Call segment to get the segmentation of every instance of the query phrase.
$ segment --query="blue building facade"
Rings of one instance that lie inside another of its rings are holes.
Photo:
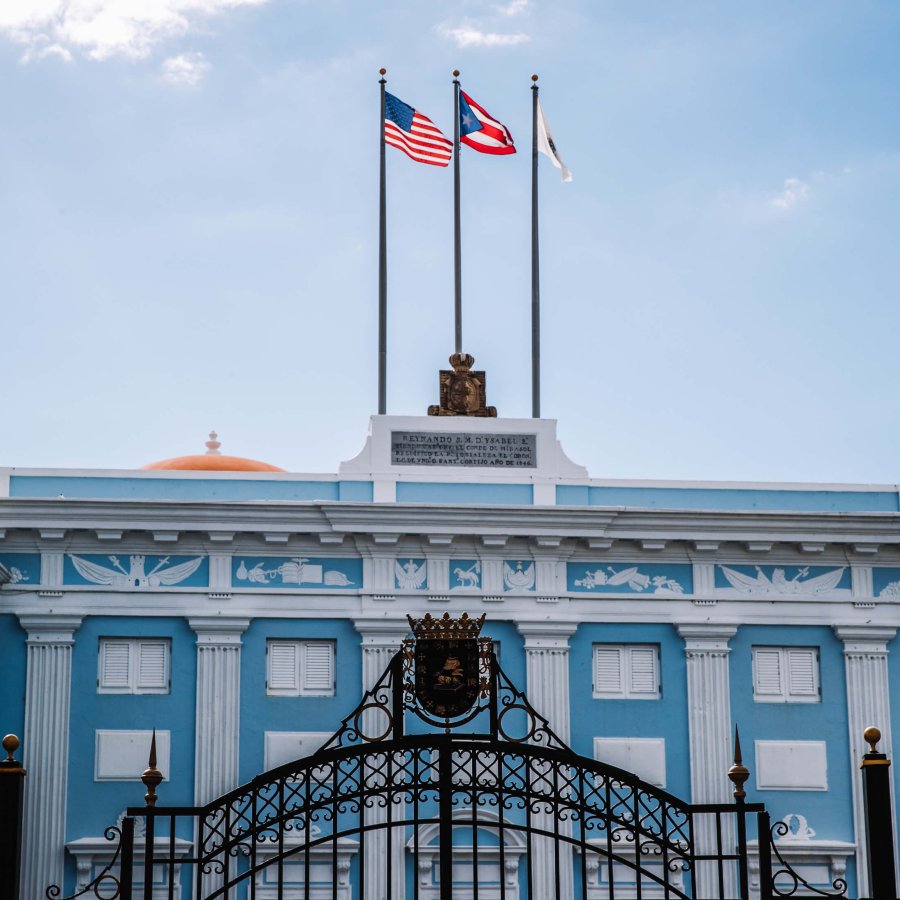
[[[140,781],[153,728],[159,736],[162,802],[168,805],[204,804],[264,770],[315,751],[375,681],[409,629],[405,615],[487,613],[484,633],[497,640],[501,665],[578,754],[608,761],[693,802],[727,802],[734,726],[740,726],[750,796],[790,825],[784,852],[818,884],[846,876],[852,897],[867,893],[859,767],[866,725],[882,729],[881,751],[891,753],[891,721],[900,692],[897,632],[900,595],[900,494],[896,486],[632,483],[597,480],[563,455],[551,420],[375,417],[363,452],[328,476],[245,470],[167,469],[132,471],[0,470],[0,671],[5,688],[2,728],[20,735],[27,776],[23,898],[39,897],[50,882],[70,893],[94,876],[110,857],[102,830],[144,797]],[[442,446],[475,440],[487,448],[477,465],[447,463]],[[528,465],[509,465],[504,436],[534,438]],[[397,457],[397,435],[418,437],[417,455]],[[352,898],[355,861],[349,849],[343,895]],[[409,897],[415,872],[401,878]]]

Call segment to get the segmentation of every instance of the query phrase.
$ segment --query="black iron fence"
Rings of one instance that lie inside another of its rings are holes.
[[[158,806],[156,792],[161,779],[152,745],[144,806],[129,808],[120,825],[106,831],[115,848],[110,864],[76,895],[109,900],[188,900],[352,900],[377,897],[381,900],[559,900],[613,898],[751,898],[750,845],[755,838],[759,862],[759,897],[846,896],[846,884],[838,879],[828,888],[809,886],[786,861],[776,839],[788,826],[771,822],[763,805],[746,802],[739,736],[735,734],[735,762],[728,774],[735,787],[733,804],[690,804],[615,767],[574,754],[501,671],[489,645],[481,656],[481,676],[473,705],[453,722],[423,708],[416,691],[416,661],[409,647],[397,654],[386,672],[320,752],[271,771],[203,807]],[[876,751],[877,729],[866,730],[872,748],[863,761],[870,884],[877,900],[896,897],[888,759]],[[3,741],[9,757],[0,764],[0,900],[19,900],[17,884],[24,771],[13,757],[19,742],[10,735]],[[407,733],[406,717],[417,716],[419,733]],[[45,895],[52,900],[63,892],[52,886]]]

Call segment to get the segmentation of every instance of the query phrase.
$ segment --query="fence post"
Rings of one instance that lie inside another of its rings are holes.
[[[22,833],[22,819],[25,770],[13,756],[20,744],[18,737],[9,733],[2,740],[3,749],[8,753],[5,760],[0,761],[0,899],[5,900],[18,900]]]
[[[862,774],[870,889],[872,898],[897,898],[896,885],[889,767],[891,763],[885,754],[876,752],[876,746],[882,735],[878,728],[871,726],[864,730],[864,739],[872,749],[864,755],[861,764]]]

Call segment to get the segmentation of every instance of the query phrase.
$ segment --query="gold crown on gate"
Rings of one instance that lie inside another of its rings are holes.
[[[407,615],[411,629],[417,639],[460,638],[477,638],[487,616],[483,613],[480,617],[473,619],[465,612],[457,619],[451,617],[446,611],[442,617],[436,619],[429,613],[419,620]]]

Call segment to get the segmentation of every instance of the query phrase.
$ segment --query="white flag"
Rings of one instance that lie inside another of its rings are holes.
[[[537,148],[549,158],[555,167],[561,170],[563,182],[568,182],[572,180],[571,172],[558,155],[549,127],[546,122],[540,100],[538,98],[537,111]]]

